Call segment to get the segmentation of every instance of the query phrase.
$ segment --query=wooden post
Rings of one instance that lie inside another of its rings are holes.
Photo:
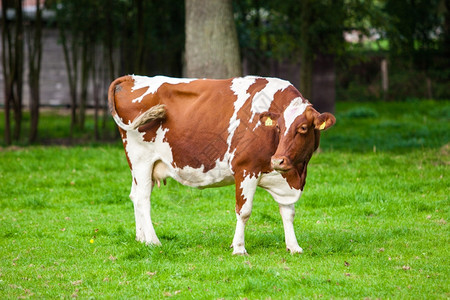
[[[334,113],[335,109],[335,105],[336,91],[335,86],[336,82],[335,67],[335,62],[334,55],[330,54],[317,53],[315,58],[313,62],[313,66],[311,92],[311,97],[310,99],[316,110],[320,112],[329,112]]]
[[[381,61],[381,68],[382,84],[383,96],[384,100],[386,100],[388,96],[389,83],[388,74],[388,66],[386,58]]]
[[[426,78],[427,92],[427,97],[428,99],[432,99],[433,98],[432,87],[432,82],[430,78],[428,77]]]

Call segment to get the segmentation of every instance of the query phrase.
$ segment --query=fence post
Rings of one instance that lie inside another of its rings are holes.
[[[388,96],[389,83],[388,74],[388,68],[387,59],[383,58],[381,62],[381,68],[382,84],[383,96],[384,100],[386,100]]]

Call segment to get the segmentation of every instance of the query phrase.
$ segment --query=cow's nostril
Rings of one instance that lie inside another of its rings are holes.
[[[281,157],[277,158],[273,158],[271,161],[272,167],[274,170],[282,172],[287,171],[291,168],[289,161],[286,157]]]
[[[280,159],[272,159],[272,165],[275,166],[279,166],[282,162],[284,160]]]
[[[276,158],[272,159],[272,165],[276,167],[281,166],[285,161],[285,159],[283,158]]]

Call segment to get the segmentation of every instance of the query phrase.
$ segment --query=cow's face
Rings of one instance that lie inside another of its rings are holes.
[[[271,117],[276,117],[276,128],[279,133],[279,142],[275,153],[271,159],[271,165],[274,170],[282,173],[287,172],[293,168],[301,169],[306,173],[306,166],[310,159],[313,153],[319,147],[320,131],[327,129],[335,124],[335,117],[329,113],[319,113],[308,103],[299,102],[295,105],[289,106],[282,115]],[[271,116],[263,116],[260,121],[265,122]]]

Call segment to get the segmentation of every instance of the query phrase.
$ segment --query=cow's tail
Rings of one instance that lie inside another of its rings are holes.
[[[150,122],[153,120],[165,118],[166,112],[165,105],[161,104],[156,105],[150,108],[138,116],[131,122],[129,124],[125,124],[122,119],[118,114],[115,107],[115,92],[121,89],[120,83],[130,80],[132,78],[129,76],[123,76],[113,81],[110,86],[108,92],[108,103],[110,112],[116,123],[120,128],[127,131],[131,130],[135,130],[141,126]]]

